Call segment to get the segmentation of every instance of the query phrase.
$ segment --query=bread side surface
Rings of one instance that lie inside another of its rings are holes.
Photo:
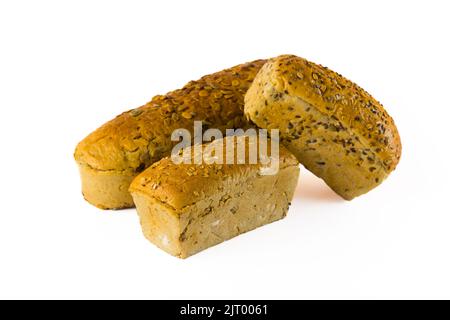
[[[133,206],[133,200],[128,191],[129,186],[135,176],[134,175],[118,174],[113,174],[109,172],[104,172],[92,169],[87,166],[80,165],[79,169],[82,185],[82,193],[85,199],[100,209],[119,209],[128,208]]]
[[[282,142],[299,160],[307,168],[320,177],[337,193],[348,200],[367,192],[381,183],[396,166],[401,156],[401,144],[399,135],[393,120],[387,113],[379,102],[358,86],[340,75],[326,68],[295,56],[285,55],[269,60],[260,71],[245,97],[245,113],[248,118],[261,128],[279,128]]]
[[[181,243],[179,240],[181,232],[181,225],[182,221],[174,209],[162,203],[158,200],[139,193],[134,193],[133,198],[137,208],[141,226],[145,238],[158,247],[172,255],[180,257],[182,256]]]
[[[168,157],[154,164],[137,177],[130,186],[130,190],[136,204],[144,235],[149,240],[165,251],[177,257],[184,258],[243,233],[285,217],[296,187],[299,173],[298,160],[282,146],[279,153],[279,169],[274,175],[261,175],[267,164],[191,164],[174,164]],[[230,142],[231,136],[224,139]]]

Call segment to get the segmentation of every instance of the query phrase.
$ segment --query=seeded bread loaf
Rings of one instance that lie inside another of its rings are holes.
[[[348,200],[367,192],[381,183],[396,166],[399,161],[401,153],[401,144],[399,134],[393,120],[378,101],[358,86],[340,75],[324,67],[292,55],[283,55],[268,61],[259,72],[245,97],[245,115],[261,128],[280,128],[280,137],[282,142],[297,158],[305,167],[321,178],[338,194]]]
[[[197,81],[191,81],[181,89],[173,91],[163,96],[157,96],[144,106],[125,112],[96,130],[79,143],[75,151],[75,158],[79,166],[82,183],[82,191],[86,200],[97,207],[105,209],[119,209],[133,206],[133,202],[128,190],[130,183],[137,174],[153,163],[170,154],[172,147],[176,142],[171,142],[171,134],[174,129],[183,128],[193,131],[194,120],[203,122],[204,127],[211,127],[220,129],[244,127],[248,124],[243,115],[243,98],[254,77],[266,60],[257,60],[252,62],[236,66],[204,77]]]
[[[270,171],[271,175],[265,175],[273,168],[259,160],[250,165],[247,154],[243,164],[238,164],[236,159],[233,164],[176,164],[168,157],[155,163],[137,177],[129,187],[136,205],[145,237],[160,248],[177,257],[184,258],[243,233],[269,223],[283,218],[286,214],[296,186],[299,172],[298,160],[282,146],[279,151],[278,171]],[[251,150],[252,143],[243,136],[236,137],[230,136],[223,139],[219,139],[207,145],[202,145],[201,151],[205,152],[205,148],[222,143],[219,148],[225,153],[227,145],[236,150],[236,146],[245,139],[245,150]],[[192,158],[199,152],[193,151]]]

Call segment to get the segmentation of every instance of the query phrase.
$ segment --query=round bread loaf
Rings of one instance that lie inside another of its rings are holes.
[[[380,184],[397,165],[401,154],[401,144],[399,134],[393,120],[378,101],[360,87],[337,73],[299,57],[291,55],[283,55],[269,60],[260,70],[245,97],[245,115],[260,128],[280,129],[280,137],[282,142],[297,158],[305,167],[321,178],[338,194],[348,200],[365,193]]]

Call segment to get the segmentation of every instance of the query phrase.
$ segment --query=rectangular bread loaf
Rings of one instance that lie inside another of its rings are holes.
[[[177,257],[184,258],[243,233],[285,217],[297,184],[299,169],[297,159],[286,149],[282,146],[279,150],[279,160],[271,159],[278,162],[278,170],[267,176],[268,165],[258,160],[256,164],[249,164],[247,153],[245,163],[241,164],[175,164],[169,156],[154,164],[138,176],[131,184],[130,191],[136,205],[145,237],[161,249]],[[215,140],[212,144],[223,142],[223,150],[230,145],[235,148],[244,138],[247,151],[251,143],[244,136],[232,137]],[[203,152],[208,145],[203,145],[201,149]],[[197,153],[193,151],[192,158]]]
[[[97,129],[80,142],[76,148],[74,156],[79,167],[82,184],[82,191],[86,200],[97,207],[104,209],[116,209],[132,207],[133,203],[128,188],[133,178],[153,163],[170,154],[173,146],[176,142],[171,141],[171,134],[175,129],[182,128],[193,130],[193,121],[201,121],[205,128],[216,128],[222,130],[234,128],[244,128],[249,125],[243,114],[244,95],[265,60],[257,60],[205,76],[196,81],[191,81],[182,88],[153,98],[150,102],[141,107],[125,112]]]

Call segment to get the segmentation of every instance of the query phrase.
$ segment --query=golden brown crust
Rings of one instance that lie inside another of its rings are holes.
[[[346,199],[350,199],[367,191],[380,183],[397,166],[401,153],[401,144],[399,135],[393,120],[387,113],[379,102],[358,86],[340,75],[324,67],[292,55],[284,55],[269,60],[261,69],[245,97],[245,114],[259,127],[280,128],[282,141],[297,157],[302,163],[317,175],[323,178],[334,190]]]
[[[247,152],[245,164],[182,164],[174,165],[171,158],[167,157],[155,163],[134,179],[130,186],[130,192],[134,193],[139,192],[156,199],[165,204],[177,210],[211,195],[212,192],[217,192],[224,183],[225,180],[239,177],[242,181],[256,176],[266,169],[270,167],[270,163],[266,164],[259,162],[255,164],[249,164]],[[298,166],[298,160],[285,148],[280,145],[279,152],[279,171],[290,166]],[[222,140],[216,140],[211,144],[216,144],[224,141],[223,146],[224,157],[225,159],[226,145],[232,143],[236,145],[239,139],[245,139],[246,146],[246,150],[249,150],[250,140],[242,136],[237,137],[226,137]],[[267,145],[269,154],[271,156],[271,144],[269,140]],[[204,144],[202,148],[203,152],[210,144]],[[191,160],[196,156],[192,151]]]
[[[194,120],[203,121],[205,125],[221,129],[228,128],[243,127],[246,123],[243,113],[243,98],[254,77],[266,60],[257,60],[252,62],[240,65],[203,77],[197,81],[191,81],[181,89],[170,92],[163,96],[156,96],[148,103],[142,107],[125,112],[102,126],[80,142],[75,151],[75,159],[79,163],[100,171],[110,171],[127,174],[138,173],[154,162],[169,154],[174,144],[170,139],[172,131],[178,128],[184,128],[192,130]]]

